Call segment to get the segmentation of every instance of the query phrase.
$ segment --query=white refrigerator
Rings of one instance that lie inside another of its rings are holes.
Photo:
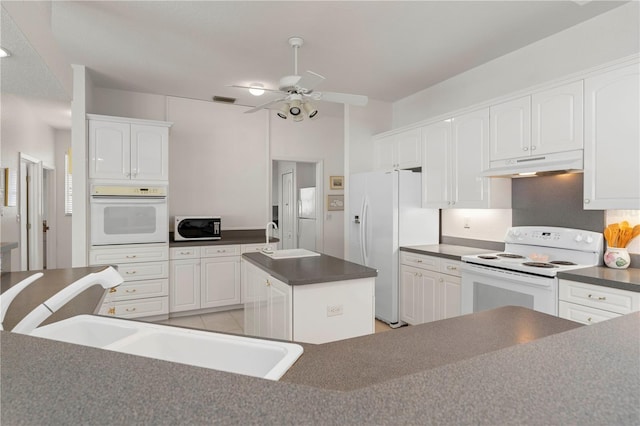
[[[308,187],[306,188],[300,188],[298,192],[298,247],[314,251],[316,250],[316,187]]]
[[[358,173],[350,176],[349,221],[349,260],[378,270],[375,287],[375,318],[393,325],[399,324],[399,246],[439,244],[439,209],[421,209],[421,173],[401,170],[399,171]]]

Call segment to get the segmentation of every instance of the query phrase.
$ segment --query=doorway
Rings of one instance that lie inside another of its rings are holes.
[[[33,157],[20,152],[20,162],[18,182],[19,190],[18,207],[19,211],[18,220],[19,230],[20,264],[21,270],[37,270],[55,268],[55,237],[50,234],[50,227],[55,219],[55,171],[53,167],[45,166],[42,161]]]
[[[272,160],[272,205],[270,209],[273,213],[272,220],[278,224],[279,230],[273,235],[280,239],[278,249],[304,248],[322,253],[324,247],[323,228],[323,204],[322,199],[323,161],[283,160]]]

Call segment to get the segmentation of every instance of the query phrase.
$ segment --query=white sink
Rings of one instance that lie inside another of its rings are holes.
[[[81,315],[36,329],[30,335],[56,340],[157,359],[273,380],[278,380],[302,354],[303,348],[297,344],[209,332],[98,316]]]
[[[314,252],[306,249],[299,248],[295,249],[276,250],[272,252],[266,251],[262,251],[263,254],[270,257],[274,259],[278,259],[299,258],[305,257],[320,256],[320,253]]]

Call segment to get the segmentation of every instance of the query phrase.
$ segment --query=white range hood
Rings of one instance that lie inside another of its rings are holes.
[[[506,177],[538,172],[581,172],[583,169],[583,150],[575,150],[559,153],[532,155],[524,157],[511,159],[492,161],[490,163],[489,169],[483,172],[481,176],[490,177]]]

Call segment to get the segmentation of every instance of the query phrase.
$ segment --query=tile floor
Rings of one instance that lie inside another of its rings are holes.
[[[244,326],[244,311],[241,309],[205,314],[181,317],[173,318],[162,321],[158,321],[158,323],[189,327],[214,331],[228,332],[232,333],[243,334]],[[388,325],[380,321],[375,320],[375,333],[391,330]]]

